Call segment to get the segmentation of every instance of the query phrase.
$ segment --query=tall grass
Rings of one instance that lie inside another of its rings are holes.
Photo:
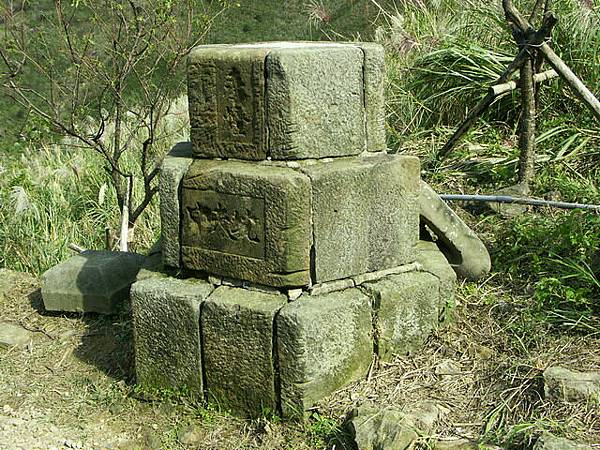
[[[109,227],[113,234],[118,234],[120,215],[117,205],[116,196],[106,169],[106,162],[100,155],[65,138],[58,143],[31,142],[18,152],[4,151],[0,163],[0,266],[35,274],[39,274],[72,254],[68,247],[71,242],[86,248],[100,249],[105,247],[105,228]],[[157,135],[160,143],[155,157],[160,159],[176,141],[187,140],[188,123],[185,97],[174,102],[171,112],[163,122]],[[159,234],[160,228],[158,209],[158,199],[156,197],[136,224],[131,250],[142,252],[150,247]],[[146,136],[135,136],[126,155],[124,170],[139,171],[137,150]],[[139,200],[143,193],[140,177],[136,177],[133,189],[134,200]],[[111,135],[111,128],[107,127],[107,136]]]

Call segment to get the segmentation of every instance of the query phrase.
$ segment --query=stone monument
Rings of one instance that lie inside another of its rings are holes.
[[[419,241],[420,165],[416,157],[387,154],[384,124],[384,55],[382,46],[368,43],[275,43],[199,46],[190,55],[187,68],[192,142],[178,144],[164,160],[160,181],[163,270],[141,272],[131,291],[134,321],[137,382],[146,388],[185,388],[236,414],[250,417],[273,412],[286,417],[300,417],[326,395],[366,375],[375,357],[387,362],[395,355],[414,351],[437,325],[453,295],[455,273],[434,244]]]

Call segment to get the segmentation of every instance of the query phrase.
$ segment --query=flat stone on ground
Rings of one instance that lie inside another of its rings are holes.
[[[414,351],[422,345],[430,334],[438,326],[439,308],[439,280],[433,275],[422,272],[409,272],[396,275],[392,275],[380,281],[365,283],[363,287],[374,299],[376,335],[378,336],[377,349],[380,358],[384,361],[391,361],[395,355],[402,355]]]
[[[419,162],[417,158],[405,156],[379,155],[355,158],[339,158],[332,161],[303,165],[301,170],[309,176],[312,182],[314,245],[314,284],[385,269],[412,262],[415,257],[414,246],[418,240],[419,226],[418,211],[419,185]]]
[[[271,294],[231,287],[223,286],[216,289],[202,306],[201,319],[202,341],[208,398],[224,410],[229,410],[238,415],[253,417],[276,412],[277,406],[275,363],[273,356],[274,316],[287,302],[287,297],[281,294]]]
[[[213,285],[203,281],[191,279],[181,280],[164,276],[158,276],[138,281],[131,287],[135,350],[135,362],[137,383],[147,388],[181,389],[186,388],[202,396],[203,389],[199,323],[200,317],[200,305],[213,289]]]
[[[8,347],[26,345],[31,341],[32,337],[32,333],[27,330],[20,325],[9,322],[4,321],[0,321],[0,347]]]
[[[298,299],[282,308],[276,319],[276,343],[280,374],[281,398],[281,409],[284,417],[302,417],[305,411],[324,397],[351,382],[365,375],[372,360],[372,342],[371,311],[369,298],[358,289],[349,289],[318,296],[304,294]]]
[[[145,262],[145,257],[138,254],[123,252],[99,251],[88,250],[72,257],[56,265],[43,274],[41,291],[45,308],[50,311],[91,312],[109,314],[118,313],[129,298],[129,290],[138,273]]]

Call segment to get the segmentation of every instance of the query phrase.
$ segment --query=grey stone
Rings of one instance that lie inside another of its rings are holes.
[[[180,184],[192,161],[192,155],[191,144],[187,142],[176,144],[174,147],[164,159],[161,169],[159,185],[162,246],[162,255],[164,264],[173,267],[180,267]]]
[[[32,338],[32,333],[25,329],[21,326],[13,323],[4,321],[0,321],[0,347],[5,347],[20,346],[28,344]]]
[[[422,266],[419,262],[413,263],[373,272],[369,272],[353,277],[354,284],[357,286],[367,282],[376,281],[387,277],[390,275],[392,275],[420,270]]]
[[[213,290],[213,286],[206,282],[192,279],[182,280],[169,277],[153,277],[136,282],[131,288],[135,347],[135,360],[137,383],[147,388],[186,389],[201,395],[203,386],[199,328],[200,305]]]
[[[557,437],[549,433],[545,432],[538,439],[532,450],[591,450],[592,448],[590,445],[578,443],[574,441],[564,438]]]
[[[440,292],[439,299],[440,319],[447,319],[448,312],[454,305],[454,299],[457,277],[456,273],[448,262],[446,258],[434,242],[424,241],[419,241],[416,248],[417,262],[421,267],[421,271],[432,274],[438,278],[440,282]]]
[[[384,49],[381,45],[373,43],[357,43],[356,45],[363,51],[364,57],[364,72],[365,100],[366,116],[367,150],[372,152],[383,151],[387,148],[385,125],[385,84],[386,74],[385,70]]]
[[[190,108],[191,138],[196,156],[202,158],[220,157],[259,160],[269,157],[276,159],[298,159],[356,155],[369,148],[376,152],[385,149],[384,108],[384,71],[383,48],[377,44],[316,42],[271,42],[259,44],[220,45],[199,46],[192,51],[188,60],[188,95]]]
[[[489,208],[498,213],[503,217],[508,218],[513,218],[523,214],[528,210],[529,206],[515,203],[503,203],[491,202],[487,204]],[[493,193],[493,195],[502,196],[527,197],[530,193],[529,187],[525,184],[517,184],[499,190]]]
[[[373,297],[374,301],[376,335],[378,336],[377,349],[379,357],[384,361],[391,361],[395,355],[409,353],[420,347],[432,331],[436,328],[438,323],[439,281],[435,276],[422,272],[409,272],[390,276],[383,280],[363,284],[362,287]]]
[[[416,430],[405,419],[405,415],[400,411],[392,409],[378,409],[367,407],[360,407],[354,416],[348,423],[347,427],[357,446],[358,450],[407,450],[413,448],[419,436]]]
[[[118,313],[129,298],[129,289],[146,260],[144,256],[137,254],[124,252],[96,251],[89,250],[71,257],[48,270],[42,275],[42,295],[45,308],[50,311],[91,312],[109,314]]]
[[[310,181],[308,177],[292,169],[272,166],[260,166],[253,163],[234,161],[195,160],[183,182],[182,201],[183,205],[182,244],[182,258],[184,267],[208,272],[209,274],[235,278],[269,286],[307,286],[310,281],[310,256],[311,236],[310,213],[311,196]]]
[[[456,439],[454,440],[438,441],[434,443],[433,448],[435,450],[483,450],[477,443],[470,441],[466,439]],[[486,450],[493,448],[494,447],[486,446],[483,448]]]
[[[415,257],[414,246],[418,240],[419,162],[417,158],[405,156],[376,155],[353,158],[338,158],[331,162],[321,162],[303,165],[302,171],[310,177],[312,184],[312,198],[314,241],[314,282],[319,283],[385,269],[413,262]]]
[[[364,57],[363,52],[355,46],[334,44],[325,46],[300,46],[296,48],[274,48],[268,55],[266,64],[267,76],[267,110],[270,154],[273,159],[297,159],[355,155],[366,150],[365,115],[363,71]]]
[[[544,390],[547,398],[568,402],[581,402],[600,403],[600,372],[582,372],[572,371],[562,367],[556,366],[547,368],[544,372]]]
[[[277,313],[287,302],[287,296],[270,294],[223,286],[216,289],[202,306],[201,321],[202,345],[206,378],[206,387],[210,401],[214,401],[220,408],[231,411],[238,415],[253,417],[275,412],[277,408],[276,383],[273,355],[274,318]]]
[[[413,449],[420,436],[433,433],[435,424],[449,411],[432,402],[427,401],[418,403],[402,411],[391,408],[379,408],[369,405],[364,405],[356,410],[347,425],[348,430],[355,441],[359,450],[406,450]]]
[[[437,245],[451,264],[458,275],[469,280],[476,280],[488,273],[491,267],[491,262],[489,254],[485,246],[479,238],[439,196],[428,184],[422,181],[420,197],[420,217],[421,223],[427,226],[438,238]]]
[[[363,377],[367,372],[372,359],[372,342],[371,311],[369,298],[357,289],[349,289],[320,296],[312,296],[304,294],[297,300],[284,306],[276,318],[276,343],[279,366],[281,393],[281,407],[284,417],[302,416],[304,411],[329,394],[351,382]]]

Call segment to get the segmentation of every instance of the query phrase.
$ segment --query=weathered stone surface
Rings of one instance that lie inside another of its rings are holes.
[[[365,375],[372,359],[371,320],[371,311],[369,298],[357,289],[349,289],[320,296],[312,296],[305,294],[295,301],[283,307],[276,319],[276,342],[280,373],[281,401],[282,414],[286,417],[301,416],[305,410],[337,389]]]
[[[173,267],[180,267],[180,184],[192,161],[191,143],[187,142],[176,144],[174,147],[164,159],[161,169],[159,184],[160,205],[162,248],[162,255],[164,264]]]
[[[302,170],[310,177],[312,183],[314,244],[314,282],[318,283],[398,266],[413,261],[415,256],[413,247],[418,239],[419,162],[417,158],[405,156],[378,155],[355,158],[344,158],[302,166]]]
[[[25,329],[20,325],[9,322],[4,321],[0,321],[0,348],[4,347],[8,347],[25,345],[31,341],[32,337],[32,333]]]
[[[214,401],[222,408],[244,416],[257,416],[276,411],[277,405],[275,366],[273,355],[274,317],[287,302],[286,296],[279,294],[269,294],[237,288],[222,286],[215,290],[202,306],[201,323],[204,364],[209,401]]]
[[[347,427],[359,450],[406,450],[413,449],[420,435],[427,435],[433,432],[435,424],[448,411],[431,402],[422,402],[410,406],[404,411],[391,408],[379,408],[369,405],[363,405],[354,412],[351,420],[347,423]]]
[[[406,450],[412,448],[419,437],[415,429],[410,424],[406,423],[404,414],[400,411],[392,409],[378,409],[367,407],[361,407],[357,412],[355,416],[348,423],[347,427],[356,444],[358,450]]]
[[[266,158],[268,133],[265,121],[265,58],[269,49],[263,46],[210,45],[196,47],[191,53],[188,59],[188,94],[192,142],[194,155],[201,158],[222,157],[258,160]]]
[[[71,257],[48,270],[42,275],[42,295],[45,308],[50,311],[93,312],[107,314],[118,313],[129,296],[129,290],[145,260],[144,256],[137,254],[124,252],[94,251],[89,250]]]
[[[448,262],[446,258],[434,242],[424,241],[419,241],[416,247],[417,261],[420,265],[422,271],[429,273],[437,277],[440,282],[439,308],[440,312],[440,319],[446,318],[446,313],[454,304],[454,299],[457,276],[451,265]]]
[[[592,448],[590,445],[578,443],[574,441],[564,438],[557,437],[549,433],[543,433],[538,439],[532,450],[591,450]]]
[[[182,203],[182,257],[184,268],[202,270],[211,274],[234,278],[271,286],[303,286],[309,284],[311,234],[310,215],[311,193],[309,177],[292,169],[235,161],[195,160],[183,182]]]
[[[557,400],[569,402],[583,402],[600,403],[600,372],[580,372],[572,371],[562,367],[557,366],[547,368],[544,372],[544,389],[546,397]]]
[[[267,75],[267,101],[270,153],[273,159],[298,159],[354,155],[366,150],[365,113],[363,73],[364,54],[357,46],[336,44],[312,46],[304,44],[293,48],[274,48],[267,57],[266,65]]]
[[[363,51],[364,57],[364,81],[366,118],[367,150],[373,152],[386,150],[387,146],[385,127],[385,71],[384,50],[381,45],[373,43],[357,43],[356,45]]]
[[[390,276],[383,280],[363,284],[362,287],[371,295],[374,300],[376,334],[378,338],[376,347],[380,358],[384,361],[391,361],[396,354],[405,354],[415,350],[421,346],[431,332],[438,325],[439,281],[434,275],[422,272],[409,272]]]
[[[384,108],[384,73],[383,48],[377,44],[316,42],[268,42],[270,43],[202,46],[194,48],[188,60],[188,95],[190,106],[191,138],[196,156],[202,158],[221,157],[260,160],[269,156],[275,159],[297,159],[356,155],[367,149],[377,152],[385,149]]]
[[[172,389],[187,388],[201,396],[203,386],[199,326],[200,305],[213,290],[213,286],[206,282],[192,279],[180,280],[174,278],[157,276],[136,282],[131,288],[134,331],[136,376],[138,384],[148,388],[165,388]]]
[[[437,244],[459,276],[471,280],[476,280],[488,273],[491,267],[491,262],[489,254],[485,246],[479,238],[439,196],[427,183],[421,181],[420,204],[420,217],[421,223],[427,226],[438,238]]]

